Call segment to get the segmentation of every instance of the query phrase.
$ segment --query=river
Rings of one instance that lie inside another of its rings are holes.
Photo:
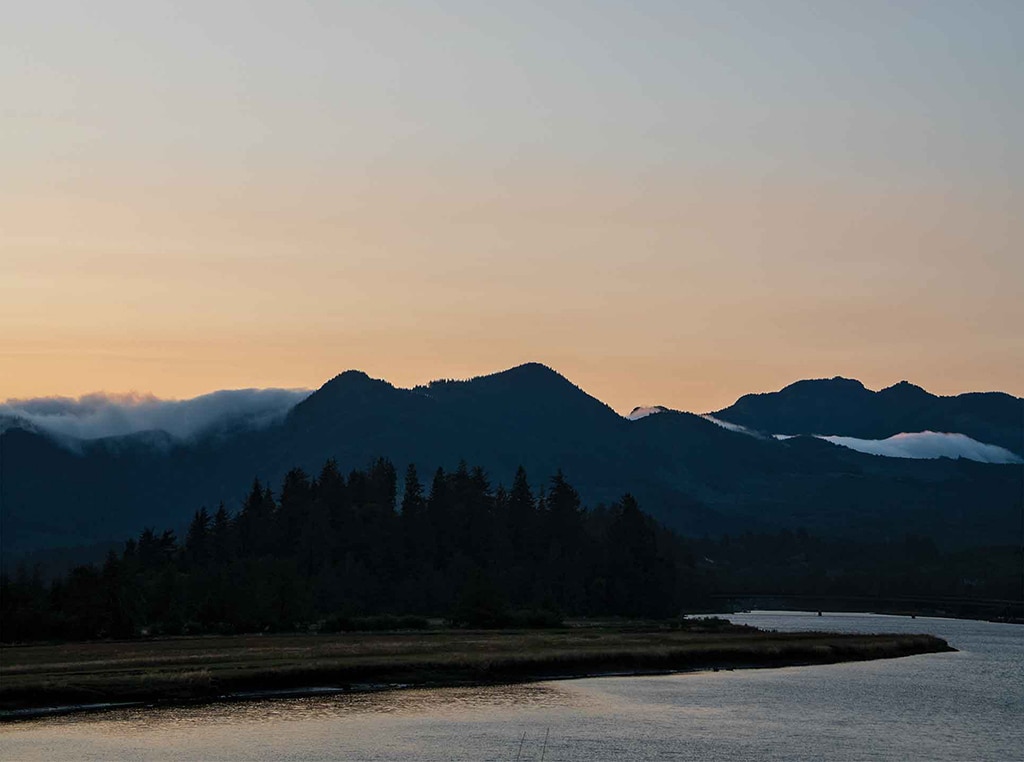
[[[423,689],[154,709],[132,709],[37,719],[0,726],[0,760],[552,760],[958,760],[1024,760],[1024,626],[973,621],[855,614],[754,612],[730,618],[770,629],[857,632],[925,632],[946,638],[959,652],[836,665],[697,673],[649,677],[607,677],[481,688]]]

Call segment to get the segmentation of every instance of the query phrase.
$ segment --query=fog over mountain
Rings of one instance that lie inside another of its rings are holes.
[[[66,444],[103,438],[125,436],[152,431],[166,432],[174,440],[185,441],[202,434],[227,428],[262,428],[280,421],[293,407],[311,395],[311,390],[267,388],[254,389],[222,390],[184,400],[164,400],[149,394],[120,394],[94,393],[77,398],[53,397],[8,400],[0,405],[0,431],[15,424],[36,429]],[[730,431],[757,437],[772,435],[780,439],[801,435],[811,436],[863,453],[887,457],[914,459],[963,458],[982,463],[1011,464],[1024,462],[1022,458],[1007,448],[984,442],[955,431],[930,431],[900,432],[885,438],[872,438],[835,434],[823,435],[816,431],[765,432],[709,414],[699,416]],[[635,407],[626,417],[633,422],[658,413],[672,412],[670,408],[657,405]],[[796,386],[814,382],[798,382]]]
[[[184,400],[164,400],[151,395],[94,393],[77,398],[53,397],[8,400],[0,405],[0,430],[18,422],[60,439],[92,440],[107,437],[130,435],[146,431],[162,431],[179,440],[186,440],[200,434],[226,426],[262,427],[278,421],[297,403],[309,396],[310,390],[270,389],[222,390]]]
[[[738,424],[731,423],[717,418],[710,414],[701,414],[700,417],[722,428],[736,433],[740,433],[759,438],[763,438],[765,435],[759,432]],[[658,405],[659,406],[641,406],[635,407],[626,417],[633,422],[655,414],[669,412],[685,412]]]
[[[669,409],[631,421],[545,365],[531,363],[466,381],[441,381],[406,390],[354,370],[341,373],[311,393],[292,390],[229,390],[182,401],[96,395],[80,398],[9,401],[0,410],[0,477],[4,486],[2,513],[5,552],[109,542],[153,525],[180,528],[201,505],[239,510],[245,486],[256,476],[265,484],[279,483],[296,465],[315,475],[331,457],[343,473],[387,456],[401,474],[410,463],[427,472],[456,469],[461,461],[478,463],[496,484],[506,483],[521,465],[539,489],[560,470],[573,481],[586,505],[610,504],[628,491],[654,516],[676,530],[696,536],[787,528],[838,536],[884,538],[926,530],[939,541],[960,544],[995,542],[1019,523],[1019,474],[999,448],[1012,448],[1012,435],[1020,433],[1017,402],[1007,396],[966,395],[944,419],[983,433],[946,428],[964,436],[927,435],[929,459],[872,456],[805,435],[780,441],[768,433],[825,434],[867,440],[935,428],[897,428],[880,434],[850,430],[867,416],[850,414],[848,427],[807,425],[808,413],[835,418],[842,412],[843,395],[830,394],[815,406],[815,383],[798,387],[813,392],[779,413],[795,419],[777,429],[755,417],[714,413],[713,419]],[[900,397],[874,415],[879,428],[926,420],[905,415],[905,405],[933,402],[927,393],[896,389]],[[984,461],[938,459],[969,453]],[[895,437],[895,443],[919,445],[918,438]],[[858,384],[841,384],[871,401]]]
[[[759,432],[744,426],[719,419],[712,415],[703,413],[700,417],[730,431],[760,438],[765,436]]]
[[[905,381],[874,392],[855,379],[835,378],[798,381],[776,392],[744,395],[733,406],[711,413],[714,419],[775,435],[818,436],[862,452],[904,458],[965,458],[982,462],[1021,462],[1007,459],[1007,452],[1024,459],[1024,399],[1000,392],[972,392],[951,396],[938,396]]]
[[[797,436],[811,436],[862,453],[890,458],[905,458],[913,460],[933,460],[939,458],[963,458],[981,463],[1015,464],[1024,462],[1024,458],[1009,450],[954,431],[903,431],[884,438],[871,438],[833,434],[823,435],[810,430],[797,433],[770,433],[727,421],[709,413],[699,417],[730,431],[760,438],[771,436],[777,439],[791,439]],[[626,417],[632,421],[638,421],[653,414],[673,412],[668,408],[657,406],[637,407]],[[814,404],[807,405],[806,400],[800,400],[813,410]]]
[[[864,453],[889,457],[914,459],[963,458],[983,463],[1008,464],[1024,464],[1024,460],[1005,448],[980,442],[962,434],[925,431],[913,433],[903,433],[881,440],[872,440],[841,436],[819,436],[820,439]]]
[[[912,459],[962,458],[982,463],[1003,464],[1024,464],[1024,459],[1006,448],[978,441],[961,433],[924,431],[919,432],[903,432],[884,439],[870,439],[835,435],[803,434],[863,453],[886,457]],[[768,435],[744,426],[720,419],[710,414],[705,414],[700,417],[730,431],[760,438]],[[639,420],[653,414],[670,411],[662,406],[636,407],[627,417],[631,420]],[[790,439],[801,435],[795,434],[773,434],[774,438],[781,440]]]

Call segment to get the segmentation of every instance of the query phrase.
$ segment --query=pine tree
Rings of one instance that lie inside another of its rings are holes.
[[[185,547],[186,556],[192,565],[204,566],[211,560],[211,521],[207,508],[203,507],[195,513],[187,531]]]
[[[515,561],[524,561],[536,557],[538,553],[538,528],[537,504],[529,485],[525,469],[520,465],[517,469],[508,499],[508,532]]]
[[[213,519],[211,534],[213,559],[216,565],[221,566],[225,565],[230,561],[234,554],[231,519],[222,501]]]
[[[312,500],[312,488],[307,473],[300,468],[293,468],[286,474],[281,490],[281,495],[276,516],[277,533],[272,551],[279,555],[291,555],[297,550],[303,527],[307,524]]]

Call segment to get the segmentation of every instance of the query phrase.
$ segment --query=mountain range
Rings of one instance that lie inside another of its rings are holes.
[[[798,528],[827,536],[880,539],[916,534],[956,547],[999,543],[1020,533],[1024,400],[996,392],[940,398],[906,382],[874,393],[852,379],[803,380],[774,393],[747,396],[708,417],[656,407],[625,418],[546,366],[533,363],[465,381],[439,381],[406,390],[354,370],[340,374],[279,415],[234,425],[224,421],[183,438],[157,429],[86,440],[52,433],[40,424],[9,415],[0,424],[0,543],[10,553],[121,540],[147,526],[183,526],[199,506],[237,508],[255,477],[274,487],[294,465],[315,474],[329,457],[345,469],[362,467],[380,455],[392,459],[401,474],[411,462],[426,476],[439,466],[452,469],[462,460],[484,466],[493,482],[509,484],[519,464],[539,488],[560,468],[589,505],[613,501],[626,492],[635,494],[643,508],[680,532],[694,536]],[[879,457],[819,437],[871,440],[928,431],[955,435],[1006,452],[1005,462],[977,462],[968,459]]]
[[[868,389],[858,380],[837,377],[830,379],[798,381],[777,392],[745,395],[731,406],[711,414],[716,418],[757,430],[785,435],[817,434],[869,439],[883,439],[904,433],[924,431],[958,433],[980,442],[995,445],[1024,457],[1024,402],[1019,398],[999,392],[970,393],[947,397],[932,395],[920,387],[904,381],[876,392]]]

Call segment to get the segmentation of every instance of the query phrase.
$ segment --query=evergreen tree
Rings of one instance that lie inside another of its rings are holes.
[[[583,516],[579,494],[566,480],[560,469],[552,479],[546,500],[547,509],[546,520],[548,554],[545,575],[547,579],[546,591],[554,605],[565,611],[580,611],[584,604],[585,590],[585,573],[580,562],[584,549]]]
[[[413,570],[423,569],[431,555],[432,538],[428,537],[428,527],[426,519],[426,503],[423,493],[423,487],[419,480],[416,465],[409,463],[405,474],[403,496],[401,506],[401,521],[402,541],[405,563],[408,569]]]
[[[291,469],[282,481],[280,507],[268,486],[255,479],[234,521],[222,503],[212,518],[204,506],[193,514],[181,548],[173,531],[146,529],[98,567],[83,566],[47,586],[23,569],[15,576],[0,575],[0,639],[51,637],[86,638],[193,632],[280,630],[302,627],[329,617],[409,611],[446,616],[477,627],[511,622],[509,610],[541,608],[584,614],[664,615],[678,612],[679,591],[692,579],[681,572],[693,565],[680,541],[644,514],[628,494],[610,508],[588,513],[561,471],[551,480],[548,492],[534,498],[524,468],[517,469],[511,491],[493,490],[484,469],[463,463],[451,474],[438,467],[426,498],[414,464],[406,469],[400,514],[396,513],[397,480],[392,462],[382,458],[343,477],[334,461],[328,461],[314,481],[300,469]],[[785,547],[808,540],[793,536]]]
[[[212,526],[212,550],[214,561],[218,566],[226,565],[234,556],[232,521],[222,501],[214,516]]]
[[[238,542],[239,553],[248,556],[256,555],[260,550],[264,524],[270,518],[265,515],[264,490],[259,478],[255,478],[248,495],[237,518]]]
[[[566,480],[560,469],[552,479],[546,500],[548,537],[556,555],[565,556],[571,553],[575,545],[580,541],[582,525],[581,503],[579,494]]]
[[[277,530],[274,543],[270,550],[279,555],[291,555],[296,552],[303,527],[307,524],[312,500],[312,488],[307,473],[300,468],[293,468],[286,474],[282,487],[276,518]]]
[[[188,560],[195,566],[205,566],[211,559],[212,554],[211,541],[211,521],[207,508],[203,507],[195,513],[187,531],[185,549]]]
[[[433,556],[432,561],[434,566],[441,568],[447,564],[451,539],[448,533],[450,513],[448,487],[446,475],[442,468],[438,467],[434,474],[427,502],[427,519],[430,536],[433,540]]]
[[[536,501],[529,485],[525,469],[520,465],[516,472],[508,499],[508,533],[515,561],[523,561],[538,558],[539,532]]]

